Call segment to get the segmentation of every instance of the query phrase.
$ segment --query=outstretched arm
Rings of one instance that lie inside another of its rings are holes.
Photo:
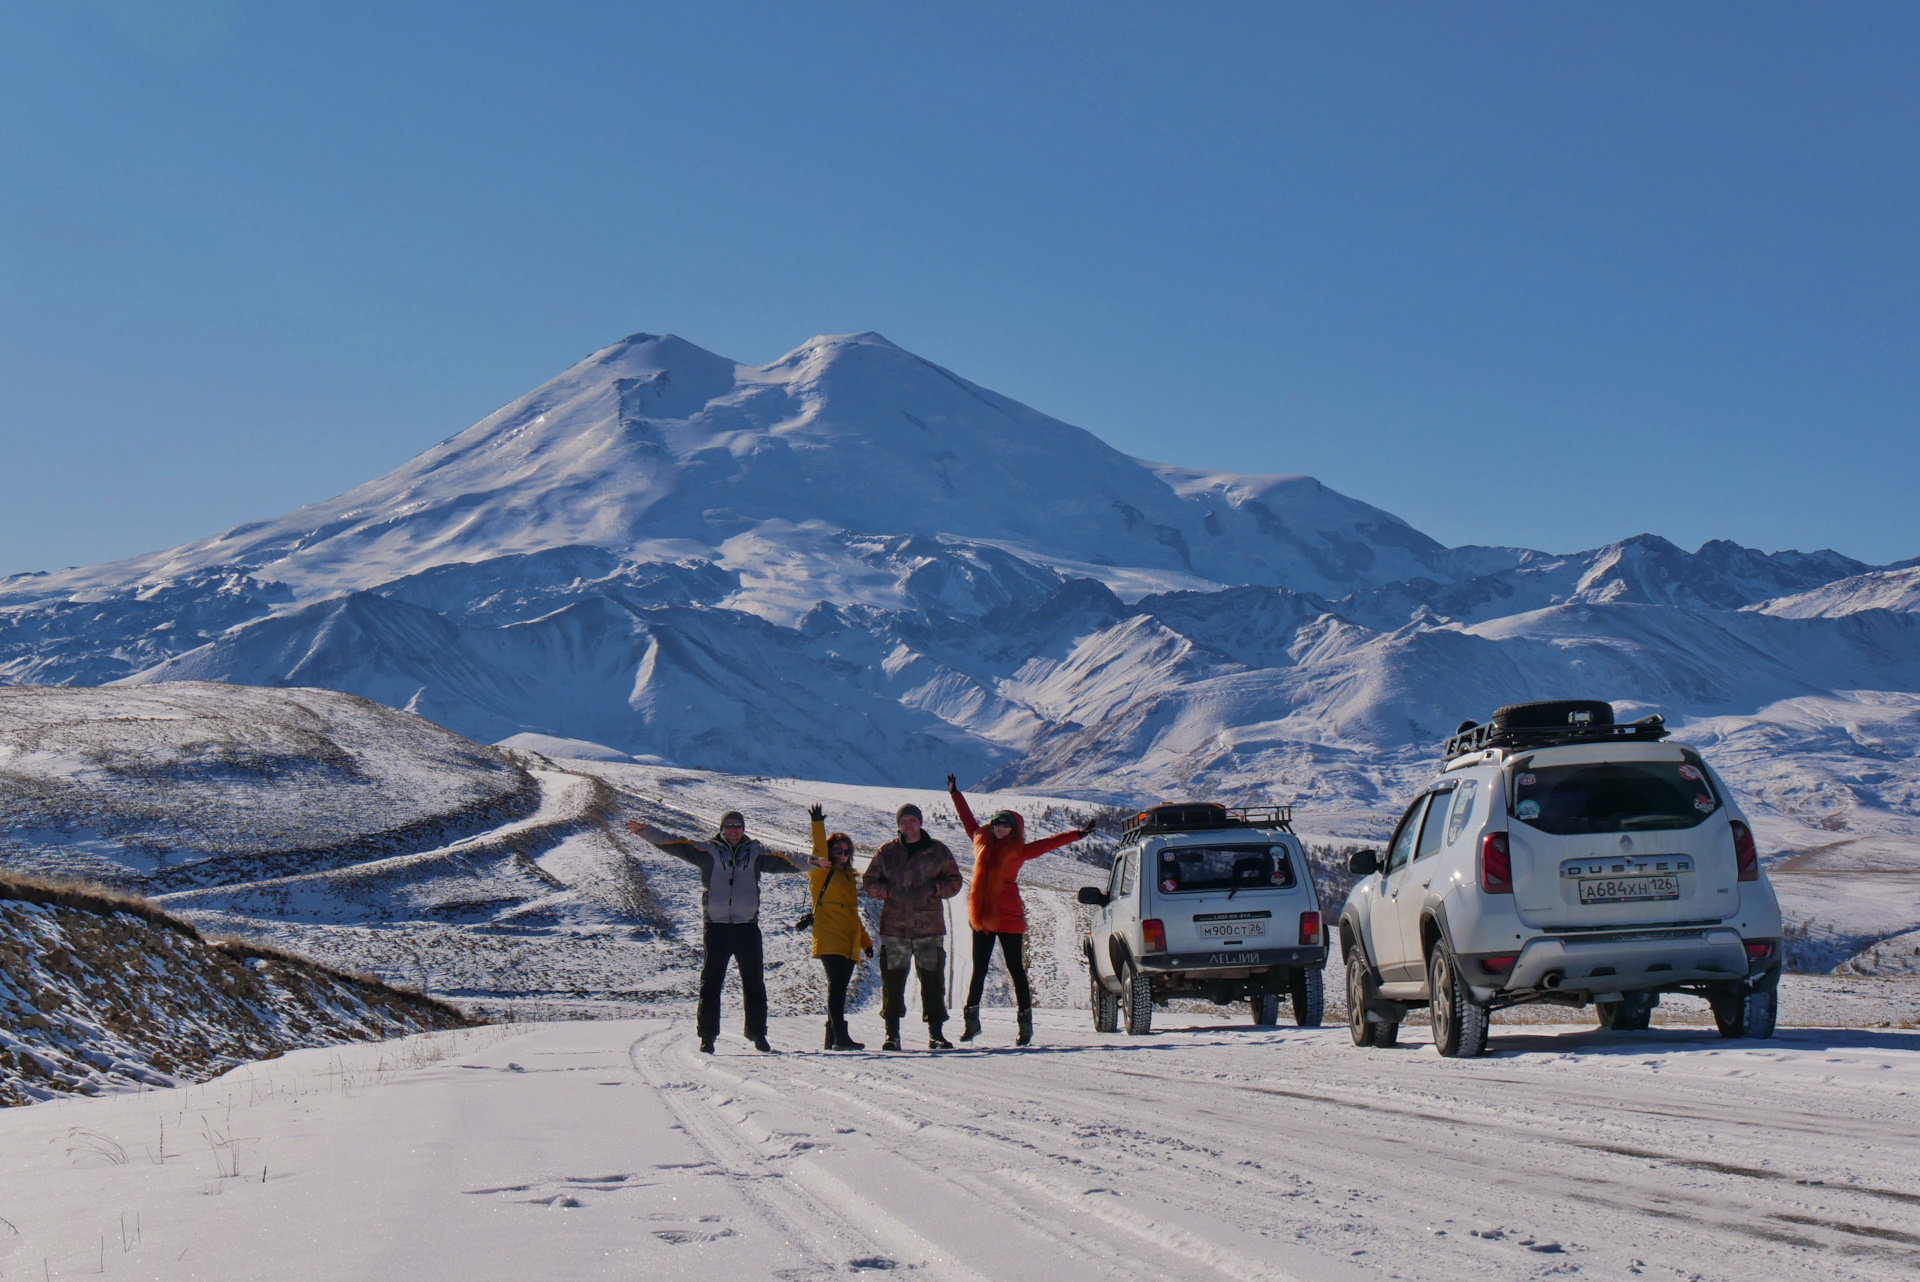
[[[954,775],[948,774],[947,781],[950,796],[963,828],[971,840],[978,832],[978,825],[967,801],[957,786],[957,781]]]
[[[1026,843],[1022,853],[1023,860],[1030,860],[1070,844],[1083,838],[1092,829],[1084,828],[1069,831]]]
[[[630,820],[627,824],[628,833],[641,837],[665,853],[692,863],[698,863],[706,853],[702,847],[689,839],[648,824]]]

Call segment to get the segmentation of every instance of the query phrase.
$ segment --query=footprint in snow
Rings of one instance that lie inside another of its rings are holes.
[[[704,1244],[736,1235],[732,1229],[723,1227],[715,1229],[665,1229],[653,1231],[653,1236],[672,1245]]]

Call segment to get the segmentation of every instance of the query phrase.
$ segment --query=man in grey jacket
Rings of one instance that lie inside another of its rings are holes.
[[[704,951],[696,1027],[702,1052],[712,1054],[720,1025],[720,1000],[730,959],[738,963],[744,999],[746,1035],[758,1050],[768,1053],[768,1006],[764,979],[763,942],[757,919],[759,904],[759,878],[762,873],[785,874],[804,872],[808,862],[783,852],[773,851],[746,837],[741,812],[727,811],[714,838],[702,841],[678,836],[648,824],[630,821],[627,829],[669,854],[699,867],[703,888]]]

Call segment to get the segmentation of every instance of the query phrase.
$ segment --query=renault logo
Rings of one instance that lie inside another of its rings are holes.
[[[1627,835],[1622,835],[1619,840],[1619,848],[1622,854],[1630,853],[1634,847],[1633,839]]]

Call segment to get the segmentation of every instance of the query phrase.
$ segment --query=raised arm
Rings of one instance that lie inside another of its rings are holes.
[[[828,852],[824,812],[823,807],[817,803],[809,809],[811,827],[812,855],[816,867],[825,866],[828,861]]]
[[[950,796],[963,828],[970,839],[974,837],[978,830],[978,825],[967,801],[957,786],[957,781],[955,775],[949,774],[947,780]]]
[[[1022,854],[1023,860],[1030,860],[1070,844],[1081,839],[1091,831],[1091,826],[1061,833],[1025,844]]]
[[[628,833],[641,837],[665,853],[692,863],[699,863],[708,852],[698,843],[650,824],[630,820],[627,824]]]

